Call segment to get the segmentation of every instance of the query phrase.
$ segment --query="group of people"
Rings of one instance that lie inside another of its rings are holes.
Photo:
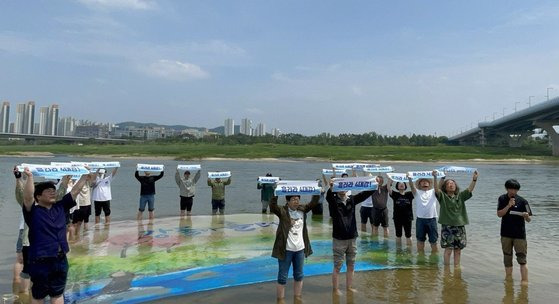
[[[460,266],[461,251],[467,246],[467,241],[465,225],[469,223],[465,202],[471,198],[479,176],[477,170],[473,174],[472,179],[467,189],[461,191],[454,179],[442,179],[438,182],[436,169],[432,173],[433,179],[422,178],[414,182],[408,174],[408,182],[397,182],[395,190],[391,190],[391,180],[386,184],[381,176],[375,177],[378,185],[377,190],[365,191],[350,196],[346,191],[333,192],[333,178],[329,182],[326,198],[332,223],[332,242],[333,260],[332,283],[333,292],[337,295],[341,294],[339,287],[339,274],[345,260],[347,269],[346,276],[346,290],[354,293],[353,280],[357,250],[356,241],[358,234],[356,222],[356,205],[367,202],[366,206],[361,205],[361,230],[366,231],[367,220],[371,222],[373,234],[378,233],[378,227],[382,225],[386,237],[388,233],[388,225],[387,196],[392,197],[394,209],[393,218],[396,229],[397,242],[401,242],[403,228],[409,246],[411,244],[411,224],[413,220],[412,201],[416,204],[416,229],[417,249],[420,254],[424,252],[425,240],[430,242],[432,253],[437,252],[437,242],[439,238],[437,223],[441,225],[441,246],[444,250],[444,264],[449,265],[452,256],[455,268]],[[306,226],[306,215],[319,204],[321,196],[315,195],[308,204],[302,204],[298,195],[286,196],[286,205],[279,207],[277,195],[271,198],[270,209],[279,219],[272,256],[278,259],[277,302],[283,302],[288,271],[293,265],[294,289],[294,299],[301,298],[304,274],[303,269],[304,259],[313,253]],[[530,222],[532,213],[527,201],[517,194],[520,188],[518,181],[512,179],[505,182],[506,193],[498,198],[497,216],[501,218],[501,241],[507,280],[512,278],[513,254],[514,248],[520,268],[522,284],[528,283],[528,274],[526,256],[527,252],[525,222]],[[437,202],[440,208],[440,216],[437,211]],[[409,184],[410,191],[406,191]]]
[[[384,236],[388,237],[388,196],[393,200],[393,217],[397,239],[400,243],[404,232],[407,244],[411,246],[411,229],[413,218],[412,204],[415,204],[417,249],[420,253],[424,252],[425,241],[429,241],[433,253],[437,251],[438,232],[437,221],[441,226],[441,246],[444,250],[444,263],[448,265],[453,255],[455,267],[460,264],[460,255],[467,243],[465,225],[469,224],[465,202],[471,197],[478,178],[476,171],[468,188],[461,191],[454,179],[437,180],[437,171],[432,171],[434,179],[421,178],[415,182],[408,175],[408,182],[397,182],[393,190],[390,178],[385,185],[382,175],[376,177],[377,189],[353,194],[349,191],[333,191],[334,178],[329,180],[323,176],[324,187],[321,195],[314,195],[309,204],[302,204],[299,195],[286,196],[286,205],[278,206],[278,197],[274,195],[275,184],[258,183],[256,188],[261,189],[262,212],[266,213],[268,209],[280,219],[271,256],[278,259],[277,299],[284,299],[288,270],[293,266],[295,298],[301,297],[303,284],[303,269],[304,259],[313,253],[307,229],[307,214],[311,211],[321,215],[323,201],[327,202],[332,224],[332,239],[333,261],[332,284],[334,293],[341,294],[338,283],[340,271],[345,261],[347,267],[346,278],[346,290],[353,292],[353,276],[357,251],[356,240],[358,236],[356,216],[356,206],[361,203],[361,230],[366,231],[367,222],[371,224],[373,234],[377,234],[379,226],[383,226]],[[61,179],[58,185],[52,182],[35,183],[31,171],[27,168],[21,173],[14,167],[16,182],[16,199],[22,208],[22,223],[17,247],[18,261],[22,269],[14,270],[21,275],[23,291],[29,290],[29,278],[32,282],[30,290],[34,302],[42,302],[48,295],[53,303],[62,303],[68,268],[67,253],[69,249],[67,231],[68,226],[79,232],[82,226],[87,230],[92,202],[95,210],[95,224],[100,223],[102,212],[105,216],[105,225],[110,223],[111,182],[118,170],[114,168],[110,174],[104,168],[83,176],[73,183],[69,176]],[[526,262],[527,245],[524,222],[530,222],[532,214],[528,202],[517,194],[520,184],[515,180],[508,180],[505,184],[506,192],[498,200],[497,215],[502,218],[501,229],[501,239],[507,278],[512,275],[512,255],[514,250],[521,268],[522,281],[527,283],[528,277]],[[191,215],[196,182],[200,179],[200,170],[193,175],[187,170],[181,175],[177,169],[175,180],[180,190],[180,216]],[[141,185],[139,206],[137,219],[141,220],[147,204],[150,219],[154,219],[154,208],[155,182],[163,177],[163,171],[156,177],[147,172],[142,175],[136,170],[135,176]],[[223,214],[225,205],[225,187],[231,183],[231,177],[224,179],[208,179],[207,183],[212,189],[212,214]],[[73,225],[68,225],[71,209],[75,210],[70,221]],[[437,202],[440,207],[440,216],[437,211]]]

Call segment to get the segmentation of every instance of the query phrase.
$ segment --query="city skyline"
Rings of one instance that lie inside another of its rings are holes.
[[[450,135],[469,128],[478,122],[509,114],[559,95],[559,81],[554,71],[559,70],[558,39],[552,39],[559,24],[559,3],[552,1],[472,1],[466,2],[431,1],[349,2],[323,1],[241,2],[227,3],[156,0],[112,1],[90,0],[54,0],[30,6],[20,1],[5,1],[0,4],[0,91],[4,100],[53,100],[73,116],[99,121],[124,121],[130,119],[172,125],[188,121],[191,126],[220,127],[226,117],[250,117],[252,121],[280,127],[286,133],[317,134],[364,133],[373,131],[380,134],[399,135],[412,133]],[[21,128],[35,129],[28,125]]]

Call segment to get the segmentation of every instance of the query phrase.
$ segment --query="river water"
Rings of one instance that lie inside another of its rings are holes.
[[[361,273],[356,276],[356,286],[362,291],[351,299],[343,297],[342,302],[451,303],[554,303],[559,295],[559,241],[559,193],[556,188],[559,165],[553,164],[509,164],[453,163],[478,168],[480,175],[473,197],[467,203],[470,223],[467,227],[468,245],[462,255],[462,270],[445,270],[442,265],[442,255],[424,257],[435,262],[433,267],[419,267],[415,269],[374,271]],[[270,172],[285,179],[317,179],[321,169],[330,167],[330,163],[297,161],[201,161],[203,175],[198,184],[193,210],[194,216],[211,214],[210,189],[205,182],[206,171],[233,171],[232,184],[226,188],[226,213],[260,213],[260,192],[256,188],[256,178]],[[530,273],[530,285],[521,289],[518,268],[515,260],[514,282],[505,284],[499,235],[500,220],[496,215],[497,197],[504,192],[504,181],[509,178],[517,178],[522,186],[520,194],[530,202],[534,216],[532,222],[527,224],[528,246],[528,262]],[[180,162],[168,160],[145,160],[115,159],[120,161],[122,165],[113,182],[112,221],[133,220],[137,211],[139,192],[139,184],[134,177],[135,163],[164,164],[167,169],[166,175],[156,185],[156,217],[177,216],[179,207],[178,189],[174,181],[175,167]],[[1,172],[0,207],[0,292],[8,294],[11,290],[12,275],[11,268],[15,259],[15,244],[17,237],[20,210],[15,202],[13,193],[14,180],[11,170],[14,164],[25,162],[32,163],[42,163],[71,161],[93,161],[97,159],[73,158],[58,156],[51,158],[19,158],[3,157],[0,161]],[[267,303],[275,299],[273,283],[266,283],[259,288],[244,287],[213,291],[211,297],[203,293],[189,297],[187,302],[212,303],[230,302]],[[329,277],[311,277],[305,279],[305,303],[336,302],[331,296]],[[447,163],[384,163],[394,166],[397,172],[405,172],[413,170],[431,170]],[[470,183],[471,175],[454,174],[459,186],[465,187]],[[413,246],[410,252],[401,253],[420,264],[422,257],[418,257]],[[393,230],[387,242],[387,250],[394,251],[400,250],[393,243]],[[323,221],[329,221],[325,215]]]

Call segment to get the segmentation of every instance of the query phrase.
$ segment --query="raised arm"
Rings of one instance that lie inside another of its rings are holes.
[[[436,194],[440,193],[441,191],[439,184],[437,182],[437,171],[435,170],[433,170],[432,173],[434,179],[433,186]]]
[[[472,178],[472,180],[468,188],[469,191],[472,192],[473,192],[474,189],[478,178],[479,174],[476,169],[476,171],[474,171]]]
[[[57,201],[62,199],[67,192],[68,184],[71,178],[71,175],[65,175],[61,180],[58,188],[56,192],[56,199]]]
[[[270,211],[275,214],[275,215],[280,216],[280,209],[277,203],[278,199],[278,197],[274,195],[271,199],[269,207],[270,207]]]
[[[362,202],[372,195],[374,191],[372,190],[368,191],[363,191],[353,196],[353,201],[355,205],[356,205]]]
[[[115,167],[112,171],[111,176],[113,177],[117,174],[118,168],[119,167]]]
[[[224,182],[224,185],[230,185],[231,183],[232,176],[231,178],[230,176],[227,180],[227,181]]]
[[[311,200],[310,203],[305,206],[305,208],[304,212],[306,213],[310,211],[318,205],[320,200],[320,195],[313,195]]]
[[[181,180],[179,171],[177,168],[175,175],[175,180],[177,185],[180,186],[180,184],[182,180]]]
[[[207,181],[207,185],[211,187],[213,187],[213,183],[212,179],[208,178]]]
[[[33,197],[35,186],[34,188],[34,183],[33,176],[30,170],[26,167],[24,171],[24,174],[28,177],[24,186],[23,201],[24,206],[27,211],[30,211],[34,201],[34,197]]]
[[[410,188],[411,191],[414,196],[416,195],[416,189],[412,179],[410,175],[409,177],[409,174],[406,174],[406,178],[407,177]]]
[[[75,200],[81,191],[86,182],[90,180],[94,176],[91,174],[85,174],[81,176],[79,180],[75,183],[70,192],[71,195],[73,200]]]
[[[141,182],[140,175],[139,176],[139,171],[136,170],[135,173],[135,178],[139,181]]]
[[[197,183],[201,176],[201,170],[198,170],[194,177],[194,183]]]
[[[160,179],[164,176],[164,171],[161,171],[159,175],[154,178],[154,181],[156,181]]]

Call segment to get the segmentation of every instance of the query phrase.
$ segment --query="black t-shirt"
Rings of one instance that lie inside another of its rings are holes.
[[[414,197],[411,191],[406,192],[402,194],[398,191],[392,191],[390,195],[393,200],[393,206],[394,204],[393,213],[393,219],[401,220],[406,221],[413,221],[413,213],[412,202]]]
[[[515,198],[515,206],[510,208],[507,212],[501,219],[501,231],[500,233],[502,237],[506,237],[520,239],[526,239],[525,220],[523,216],[510,214],[511,211],[523,212],[527,212],[532,215],[531,209],[528,203],[525,199],[520,196],[516,195]],[[508,204],[510,199],[507,194],[504,194],[499,197],[498,202],[498,210],[504,209]]]

